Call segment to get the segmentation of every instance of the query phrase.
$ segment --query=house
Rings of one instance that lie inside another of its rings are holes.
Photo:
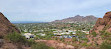
[[[87,34],[89,34],[89,31],[81,31]]]
[[[40,33],[38,34],[35,35],[45,36],[47,34],[43,33]]]
[[[89,31],[86,31],[88,32],[84,32],[87,34],[89,34]]]
[[[29,38],[34,38],[36,36],[33,34],[29,33],[25,33],[22,35],[26,37],[24,38],[31,39]]]

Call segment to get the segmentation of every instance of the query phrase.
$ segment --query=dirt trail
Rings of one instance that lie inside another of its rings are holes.
[[[55,40],[34,40],[37,42],[45,42],[46,44],[47,45],[53,47],[57,49],[75,49],[74,46],[71,45],[67,45],[63,43],[61,43]]]

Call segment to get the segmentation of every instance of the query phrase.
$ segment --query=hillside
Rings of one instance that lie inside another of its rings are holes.
[[[98,19],[93,29],[93,31],[97,31],[95,32],[99,33],[99,31],[104,30],[110,32],[111,32],[111,26],[110,28],[111,24],[111,12],[107,12],[107,14],[106,12],[103,18],[98,18]]]
[[[15,33],[20,34],[20,31],[12,23],[10,23],[10,21],[2,13],[0,13],[0,49],[20,49],[22,47],[22,44],[20,44],[20,47],[19,44],[17,43],[17,40],[19,40],[20,39],[22,42],[24,39],[22,39],[22,36],[18,35],[16,36],[16,34]],[[14,40],[16,41],[14,42]],[[8,39],[11,39],[11,40]],[[19,38],[17,39],[17,38]],[[20,36],[20,37],[19,37]],[[22,40],[21,39],[22,39]],[[11,41],[12,40],[12,41]],[[20,41],[19,41],[20,42]],[[25,48],[24,49],[25,49]],[[28,48],[27,48],[28,49]]]
[[[11,23],[10,22],[1,12],[0,14],[0,36],[2,39],[2,36],[7,35],[5,34],[16,32],[20,33],[18,29]]]
[[[84,17],[85,16],[76,15],[75,17],[71,17],[64,19],[60,20],[56,20],[52,22],[55,23],[60,23],[58,22],[68,23],[81,22],[96,22],[97,18],[95,16],[91,15]]]
[[[98,46],[99,44],[100,48],[104,49],[111,49],[111,43],[110,45],[111,41],[111,12],[106,12],[103,18],[98,18],[98,19],[95,25],[91,31],[90,30],[90,35],[87,36],[89,40],[88,44],[97,45]],[[104,42],[105,42],[105,43],[104,44]],[[109,47],[110,48],[108,48],[108,47]]]

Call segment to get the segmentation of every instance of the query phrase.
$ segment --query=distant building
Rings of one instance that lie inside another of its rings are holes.
[[[29,33],[25,33],[22,35],[26,37],[24,38],[31,39],[29,38],[34,38],[36,36],[33,34]]]
[[[38,34],[35,35],[45,36],[47,34],[43,33],[40,33]]]
[[[89,31],[81,31],[87,34],[89,34]]]

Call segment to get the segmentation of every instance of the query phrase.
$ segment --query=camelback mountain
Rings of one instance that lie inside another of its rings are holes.
[[[87,43],[93,44],[97,43],[95,44],[100,45],[102,45],[100,44],[109,39],[110,39],[111,35],[110,37],[111,33],[111,10],[110,12],[106,12],[103,18],[98,18],[98,19],[95,25],[91,31],[90,32],[91,35],[89,35],[87,36],[89,40],[89,42]]]
[[[1,38],[5,35],[9,33],[11,33],[15,32],[20,33],[18,29],[11,23],[10,22],[0,11],[0,36]]]
[[[55,23],[63,22],[64,23],[68,23],[81,22],[96,22],[97,19],[98,18],[92,15],[86,16],[86,17],[78,15],[74,16],[76,17],[70,17],[65,19],[52,21]]]

